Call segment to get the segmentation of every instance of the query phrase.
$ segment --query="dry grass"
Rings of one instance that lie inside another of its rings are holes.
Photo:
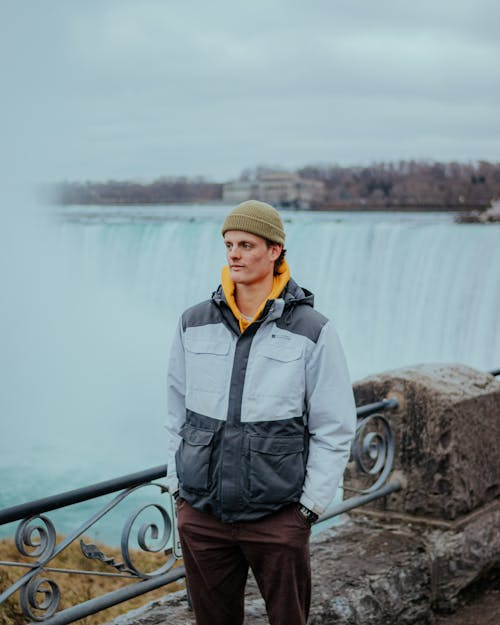
[[[57,583],[61,592],[60,610],[123,587],[135,580],[125,580],[120,578],[89,575],[72,575],[48,571],[43,576]],[[117,616],[139,607],[155,599],[184,587],[183,581],[148,593],[79,621],[80,625],[99,625],[108,622]],[[96,560],[90,560],[83,555],[78,544],[72,544],[50,563],[49,567],[102,572],[117,572],[112,567]],[[0,625],[24,625],[31,620],[22,613],[18,592],[0,606]],[[131,556],[135,566],[140,570],[153,571],[165,563],[165,554],[151,554],[136,550]],[[28,570],[24,568],[0,566],[0,592],[4,591],[23,574]],[[0,540],[0,561],[27,562],[28,560],[19,554],[12,539]],[[97,544],[101,551],[118,562],[122,562],[120,549]]]

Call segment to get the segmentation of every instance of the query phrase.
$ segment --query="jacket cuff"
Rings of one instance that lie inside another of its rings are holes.
[[[171,478],[167,478],[167,490],[170,495],[174,496],[179,490],[179,482],[177,477],[169,477]]]
[[[302,494],[300,498],[300,504],[301,504],[305,507],[313,512],[319,516],[320,516],[323,511],[320,507],[316,505],[314,501],[308,497],[305,493],[302,493]]]

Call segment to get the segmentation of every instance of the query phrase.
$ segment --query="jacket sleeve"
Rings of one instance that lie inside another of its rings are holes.
[[[178,490],[178,480],[175,459],[175,454],[179,446],[181,439],[179,433],[182,426],[185,420],[185,356],[184,352],[182,323],[180,321],[171,348],[169,360],[167,379],[167,419],[165,425],[167,432],[167,487],[171,495]]]
[[[304,484],[300,502],[319,515],[323,513],[335,494],[342,478],[349,457],[351,444],[356,429],[356,411],[352,387],[343,350],[337,334],[331,322],[327,322],[323,328],[306,366],[306,404],[308,417],[309,441],[309,451]]]

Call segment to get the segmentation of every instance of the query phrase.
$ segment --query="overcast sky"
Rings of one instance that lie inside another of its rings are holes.
[[[293,168],[312,163],[362,164],[411,158],[439,160],[500,160],[500,5],[499,0],[367,0],[269,1],[67,0],[0,0],[0,67],[2,79],[2,169],[46,181],[127,178],[150,180],[160,176],[201,175],[220,182],[238,176],[244,168],[265,164]]]

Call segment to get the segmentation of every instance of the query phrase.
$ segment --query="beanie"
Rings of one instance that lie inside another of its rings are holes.
[[[249,200],[240,204],[233,209],[225,219],[222,229],[222,236],[229,230],[238,230],[245,231],[277,243],[284,245],[285,239],[285,233],[282,220],[277,210],[267,203],[255,200]]]

